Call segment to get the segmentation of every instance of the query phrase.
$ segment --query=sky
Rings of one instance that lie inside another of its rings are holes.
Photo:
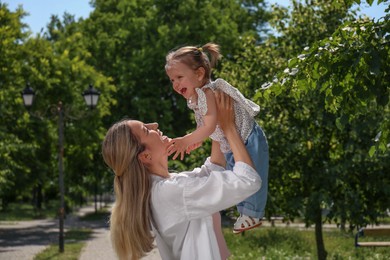
[[[13,12],[20,5],[22,5],[24,10],[30,14],[23,19],[23,22],[27,24],[35,35],[40,32],[42,28],[45,29],[50,20],[50,15],[58,15],[62,19],[63,12],[67,12],[75,16],[76,20],[81,17],[83,18],[87,18],[92,10],[92,8],[89,3],[90,0],[0,0],[0,2],[8,4],[8,8]],[[359,12],[377,20],[385,14],[385,10],[389,3],[377,5],[377,1],[375,0],[371,7],[365,3],[360,6],[361,12]],[[291,0],[268,0],[269,3],[277,3],[280,5],[288,6]]]

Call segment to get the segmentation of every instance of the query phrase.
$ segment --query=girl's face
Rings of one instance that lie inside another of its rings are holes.
[[[174,90],[185,98],[188,99],[196,94],[195,88],[202,87],[202,83],[204,78],[204,68],[201,67],[195,70],[194,70],[185,64],[181,62],[173,62],[166,70],[167,75],[172,83]]]
[[[164,136],[162,132],[158,129],[158,123],[151,123],[145,124],[142,122],[134,120],[128,121],[128,123],[133,132],[145,147],[145,151],[150,154],[151,158],[153,158],[153,161],[157,161],[161,159],[163,160],[167,160],[168,154],[167,150],[171,139],[166,136]]]

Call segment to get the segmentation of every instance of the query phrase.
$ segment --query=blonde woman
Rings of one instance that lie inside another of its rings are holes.
[[[168,155],[174,147],[173,142],[160,131],[157,123],[147,124],[134,120],[127,120],[116,123],[108,130],[102,145],[102,152],[105,162],[115,173],[114,186],[116,201],[112,210],[110,224],[112,243],[119,259],[138,259],[151,250],[155,239],[161,256],[163,260],[188,259],[210,260],[225,259],[229,256],[218,246],[217,236],[222,236],[214,231],[212,215],[217,212],[232,206],[259,190],[261,183],[261,179],[254,169],[252,161],[238,132],[235,127],[232,99],[226,95],[216,92],[216,102],[219,118],[219,123],[225,134],[236,160],[235,167],[231,170],[224,170],[225,160],[217,142],[213,142],[211,155],[200,168],[176,174],[169,173],[168,166]]]

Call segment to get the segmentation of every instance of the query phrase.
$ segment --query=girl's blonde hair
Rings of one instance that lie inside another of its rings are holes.
[[[169,69],[170,66],[176,62],[181,62],[185,64],[189,67],[195,70],[201,67],[205,69],[205,83],[211,80],[211,72],[213,68],[217,65],[217,61],[222,57],[220,53],[219,45],[210,42],[206,44],[201,47],[192,46],[188,46],[182,47],[176,50],[169,52],[166,57],[166,61],[165,70]]]
[[[102,143],[102,153],[105,163],[112,169],[115,174],[114,181],[114,188],[116,200],[111,212],[110,223],[111,240],[115,251],[120,259],[139,259],[147,253],[152,250],[154,238],[151,233],[150,219],[151,215],[149,206],[151,185],[150,174],[138,158],[138,154],[144,150],[144,147],[132,132],[129,124],[129,120],[124,120],[113,125],[108,131]]]

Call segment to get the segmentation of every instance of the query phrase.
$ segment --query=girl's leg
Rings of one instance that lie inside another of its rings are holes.
[[[269,157],[268,145],[266,137],[262,129],[256,123],[253,130],[246,143],[246,146],[253,162],[256,170],[261,177],[262,183],[260,190],[237,205],[237,209],[240,215],[245,215],[254,218],[260,219],[264,216],[268,190],[268,179]],[[227,164],[227,169],[232,169],[234,165],[234,159],[232,153],[226,153],[225,156]]]
[[[261,177],[262,183],[260,190],[255,193],[243,201],[243,206],[240,212],[244,215],[250,216],[256,218],[263,218],[265,212],[265,208],[267,200],[268,188],[268,181],[269,159],[269,155],[268,144],[264,133],[262,129],[256,124],[252,132],[247,141],[246,146],[249,153],[254,164],[256,170]]]

